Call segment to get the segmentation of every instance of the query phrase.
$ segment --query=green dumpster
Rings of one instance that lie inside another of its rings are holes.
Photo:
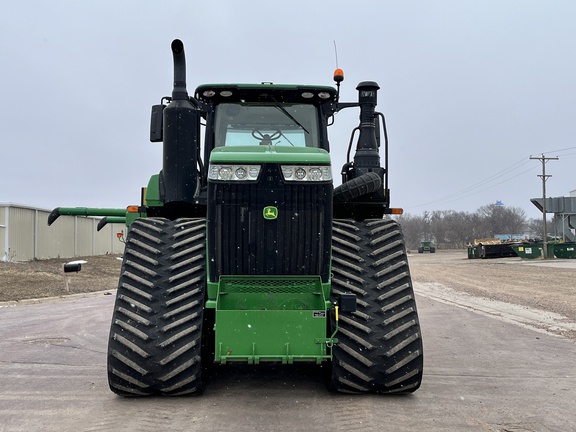
[[[542,243],[524,243],[522,244],[512,245],[511,247],[518,256],[523,259],[534,259],[542,257]],[[548,258],[554,257],[555,249],[554,250],[555,245],[549,242],[547,245]]]
[[[479,257],[478,248],[477,246],[469,246],[468,249],[468,259],[475,259]]]
[[[569,243],[558,243],[554,245],[554,254],[557,258],[561,258],[576,259],[576,242]]]
[[[512,248],[520,258],[525,259],[530,259],[539,258],[541,255],[541,246],[534,244],[521,244],[517,245],[513,245]]]

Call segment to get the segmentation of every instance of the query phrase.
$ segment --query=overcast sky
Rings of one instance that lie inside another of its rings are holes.
[[[189,93],[199,84],[211,82],[263,82],[331,85],[336,62],[333,41],[337,42],[338,66],[345,71],[341,101],[355,101],[358,81],[375,80],[380,86],[378,110],[386,115],[390,144],[390,181],[392,205],[412,214],[435,210],[471,211],[497,201],[524,209],[529,217],[541,216],[529,199],[541,196],[541,162],[528,159],[533,154],[560,158],[547,164],[547,196],[567,196],[576,186],[576,1],[491,0],[267,1],[123,1],[1,0],[0,5],[0,134],[0,203],[16,203],[50,209],[57,206],[123,207],[139,203],[140,189],[161,167],[161,143],[148,142],[150,106],[171,93],[172,77],[171,40],[181,38],[186,48]],[[330,132],[335,175],[343,164],[350,132],[358,124],[358,112],[341,112]]]

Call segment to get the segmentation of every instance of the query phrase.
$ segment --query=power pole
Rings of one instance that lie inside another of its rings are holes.
[[[542,174],[538,175],[542,180],[543,213],[543,248],[542,255],[544,259],[548,259],[547,248],[547,223],[546,194],[546,180],[552,175],[546,175],[545,166],[547,161],[552,160],[558,160],[558,157],[545,157],[543,153],[542,156],[536,157],[531,157],[529,159],[540,160],[542,164]]]

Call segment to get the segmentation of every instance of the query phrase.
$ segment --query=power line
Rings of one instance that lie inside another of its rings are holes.
[[[570,147],[562,149],[556,150],[547,151],[542,153],[543,154],[558,153],[563,151],[576,149],[576,146],[572,147]]]
[[[521,163],[518,163],[495,174],[495,175],[483,180],[472,186],[463,190],[463,192],[468,190],[472,190],[489,183],[508,174],[526,164],[529,163],[525,161]],[[489,187],[493,187],[509,180],[509,179],[498,183]]]
[[[412,209],[418,209],[433,204],[443,204],[460,199],[466,198],[495,187],[514,179],[528,172],[535,170],[537,167],[532,167],[513,176],[493,184],[489,185],[491,183],[514,172],[530,162],[530,158],[529,160],[523,159],[484,179],[465,188],[440,198],[409,207]],[[576,146],[573,146],[552,151],[547,153],[559,153],[565,151],[576,149]],[[576,154],[576,152],[562,154],[559,156],[568,156]],[[482,186],[490,185],[486,187]]]
[[[556,153],[556,156],[562,157],[562,158],[571,156],[575,154],[576,154],[576,152],[566,153],[559,152],[561,153]]]
[[[447,195],[438,199],[413,206],[409,206],[412,208],[420,208],[432,204],[444,203],[467,197],[495,187],[511,180],[527,172],[534,170],[536,168],[532,167],[512,177],[503,180],[499,182],[479,190],[475,190],[515,171],[525,165],[531,163],[525,159],[519,161],[489,177],[486,178],[474,184],[452,194]]]
[[[453,195],[447,196],[446,198],[432,201],[422,204],[415,206],[411,206],[411,208],[418,208],[426,206],[432,204],[442,204],[460,199],[466,198],[477,194],[484,191],[488,190],[503,184],[520,176],[528,172],[536,170],[532,167],[516,175],[484,188],[474,191],[462,196],[462,193],[458,193]]]

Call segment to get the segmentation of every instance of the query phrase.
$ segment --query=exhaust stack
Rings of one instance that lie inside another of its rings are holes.
[[[380,87],[376,82],[370,81],[365,81],[358,84],[357,89],[359,93],[358,103],[360,107],[360,122],[359,129],[360,131],[354,158],[354,168],[356,177],[362,174],[380,169],[379,143],[376,137],[376,121],[375,110],[377,103],[377,92]]]
[[[200,142],[200,120],[198,112],[195,106],[191,101],[186,88],[186,66],[183,42],[176,38],[171,44],[174,66],[174,84],[171,101],[163,111],[163,169],[160,177],[161,187],[165,204],[172,203],[193,203],[198,189],[198,154]]]
[[[182,41],[176,38],[171,45],[173,55],[174,71],[174,84],[172,94],[172,100],[188,100],[188,95],[186,87],[186,66],[184,48]]]

